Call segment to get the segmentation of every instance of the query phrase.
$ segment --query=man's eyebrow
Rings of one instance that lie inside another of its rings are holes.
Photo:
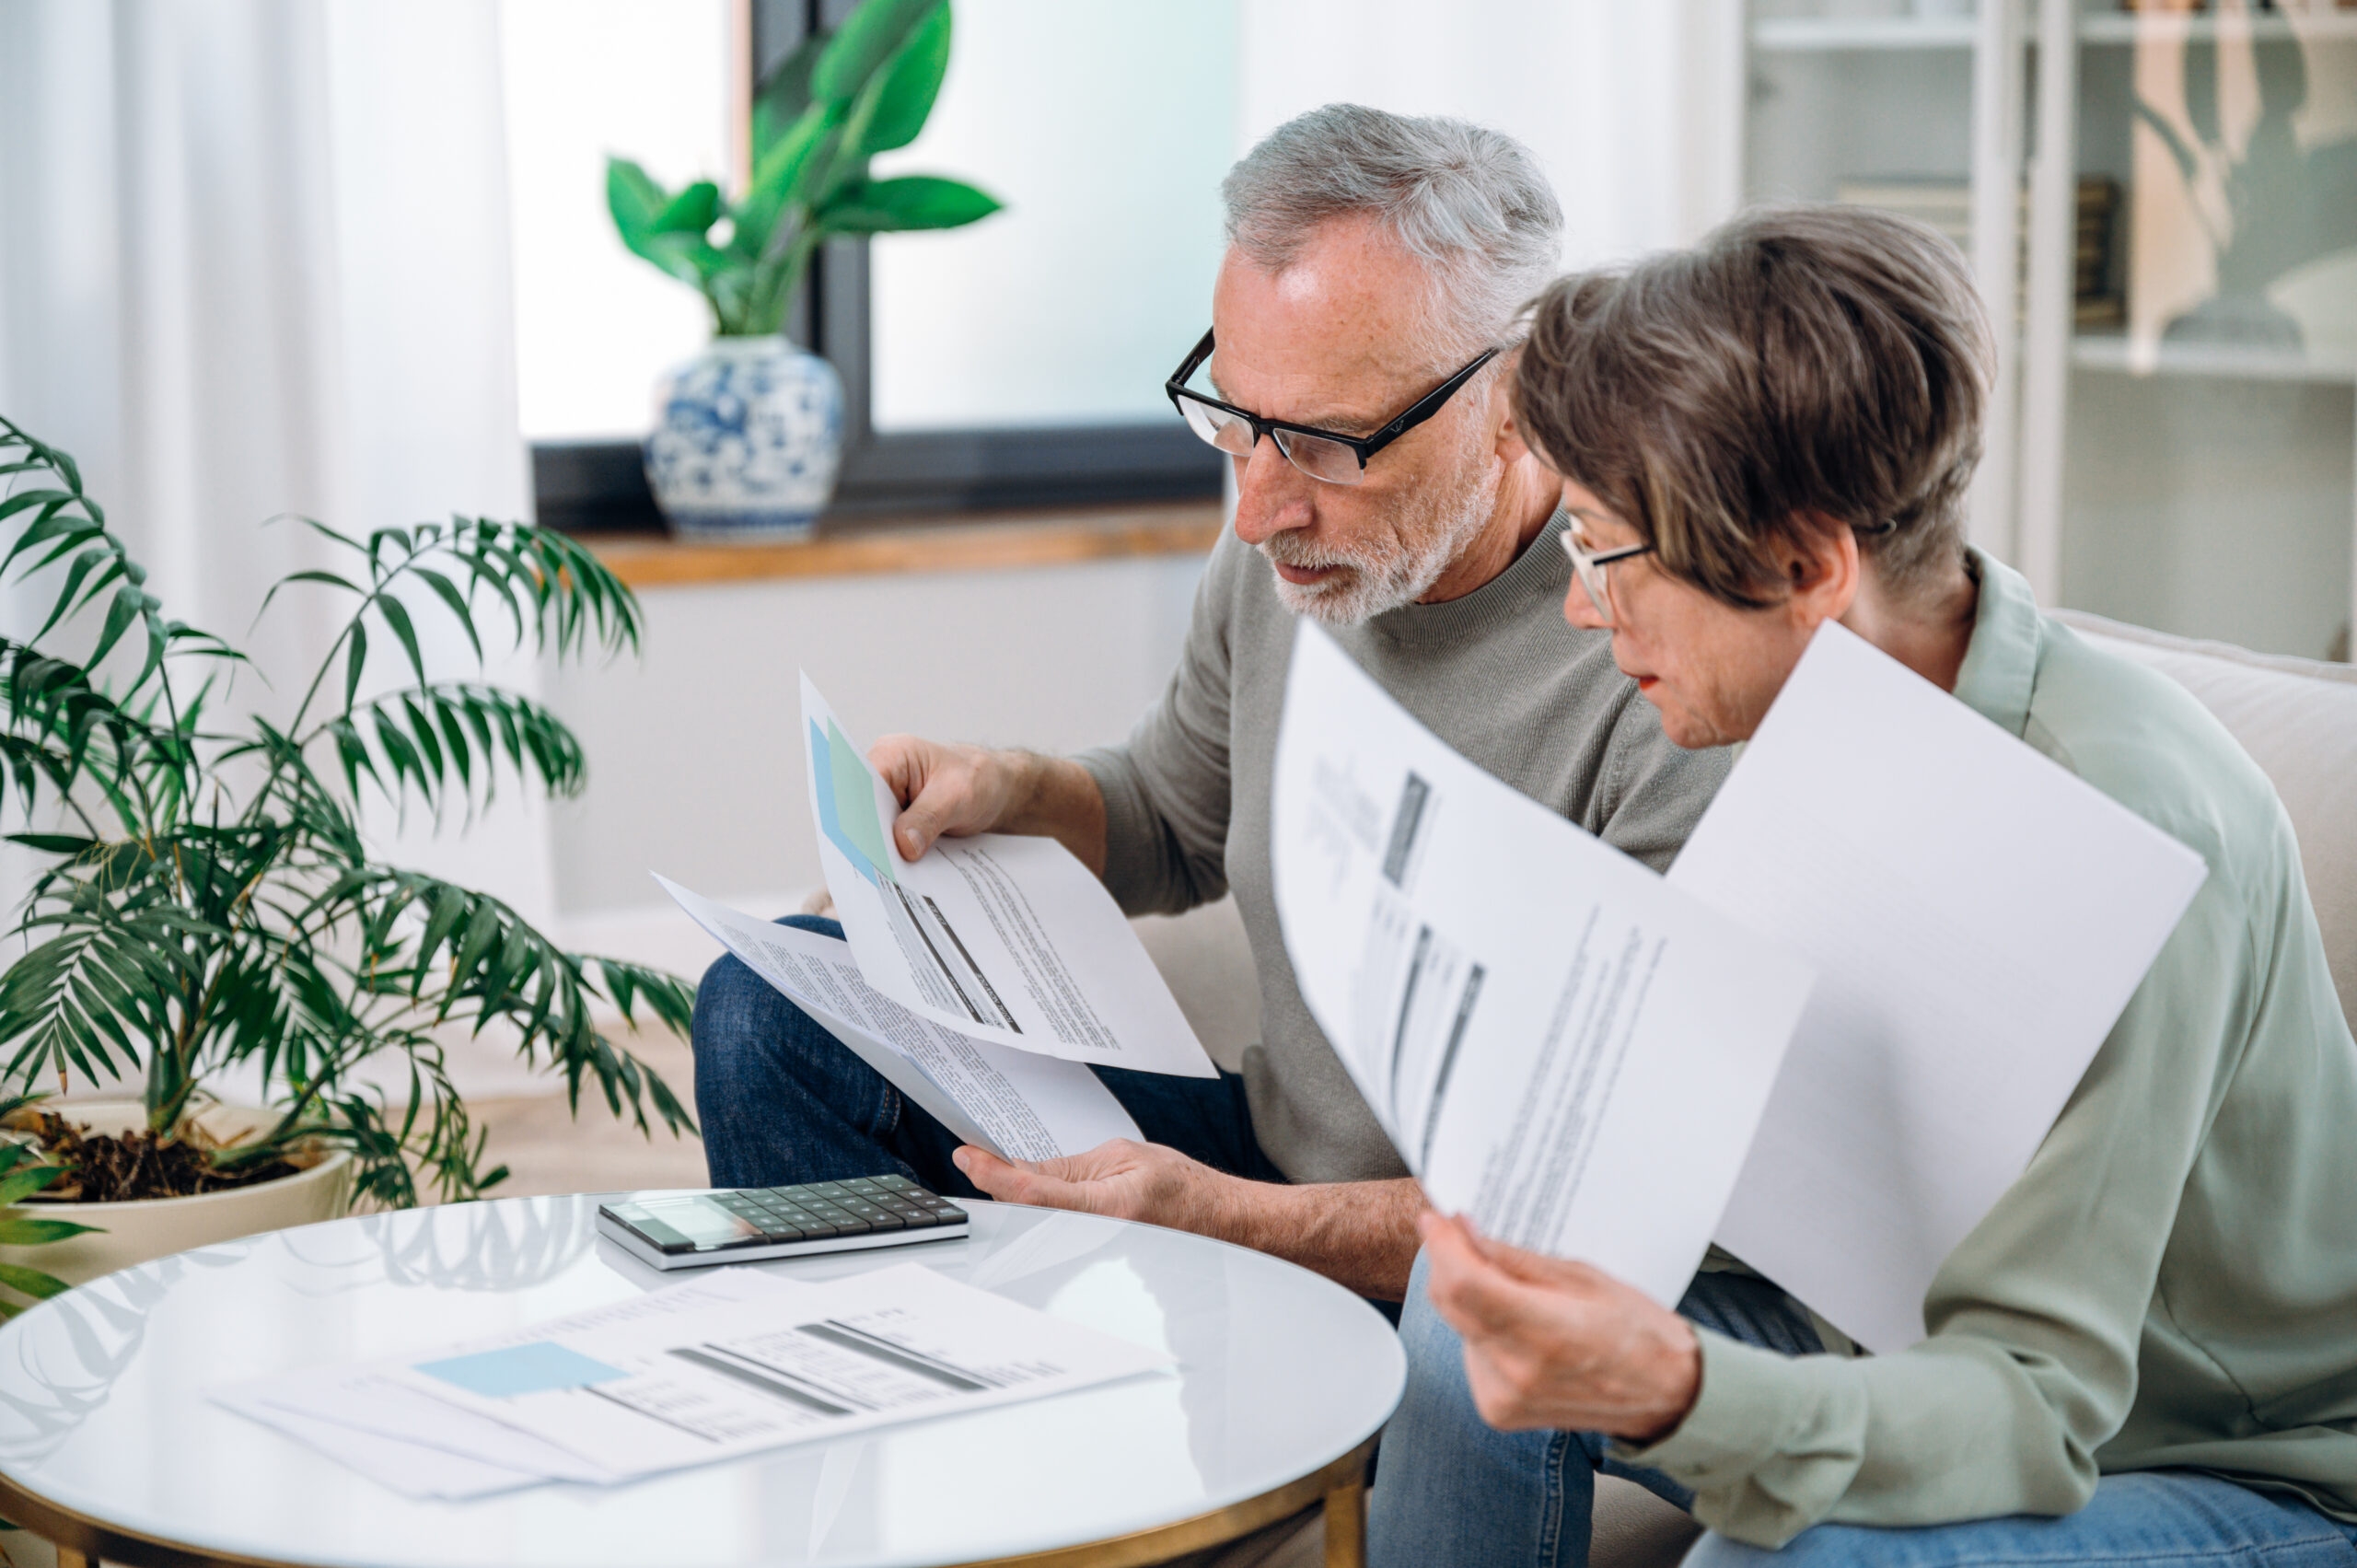
[[[1271,415],[1260,410],[1250,410],[1262,418],[1278,418],[1284,424],[1310,425],[1344,434],[1354,434],[1374,427],[1391,415],[1386,413],[1362,413],[1354,410],[1316,412],[1307,419]],[[1214,395],[1220,401],[1241,407],[1220,383],[1215,366],[1207,366],[1203,373],[1206,381]]]

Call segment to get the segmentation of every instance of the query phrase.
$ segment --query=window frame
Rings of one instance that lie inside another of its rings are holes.
[[[830,239],[815,256],[789,320],[788,336],[832,363],[842,381],[845,400],[842,460],[834,498],[821,521],[832,532],[884,517],[905,522],[914,514],[955,523],[958,514],[1015,508],[1217,498],[1222,493],[1226,460],[1178,418],[1124,424],[879,433],[872,424],[871,297],[867,239]],[[637,441],[535,441],[531,450],[536,505],[541,522],[573,532],[645,532],[665,527],[644,477]],[[839,24],[857,0],[750,0],[748,96],[764,71],[793,50],[816,26]]]

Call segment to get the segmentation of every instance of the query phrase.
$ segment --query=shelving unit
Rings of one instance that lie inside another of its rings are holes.
[[[1972,49],[1979,26],[1973,17],[1898,16],[1860,17],[1800,16],[1763,17],[1753,21],[1750,33],[1753,48],[1769,52],[1844,52],[1911,49]]]
[[[2357,621],[2357,10],[2259,11],[2252,0],[2215,0],[2200,14],[2122,11],[2114,0],[1984,0],[1969,17],[1898,0],[1749,0],[1746,177],[1750,199],[1832,199],[1844,184],[1942,181],[1969,190],[1968,252],[1996,316],[2001,365],[1970,520],[1974,540],[2024,570],[2045,600],[2277,652],[2321,656]],[[2082,214],[2081,179],[2108,180],[2121,194],[2107,244],[2080,252],[2102,228],[2100,202]],[[2091,286],[2126,320],[2119,327],[2087,328],[2075,302]]]
[[[2081,16],[2078,36],[2087,44],[2131,44],[2140,42],[2217,41],[2221,37],[2247,36],[2258,40],[2306,40],[2324,41],[2357,39],[2357,11],[2269,13],[2231,17],[2216,13],[2122,12],[2090,12]]]
[[[2159,343],[2142,354],[2124,335],[2083,333],[2073,336],[2071,346],[2071,363],[2081,368],[2142,376],[2183,376],[2331,385],[2357,384],[2357,360],[2316,357],[2274,350],[2227,345]]]

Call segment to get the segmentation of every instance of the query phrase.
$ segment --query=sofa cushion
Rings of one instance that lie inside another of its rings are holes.
[[[2357,666],[2252,653],[2233,645],[2176,637],[2078,612],[2056,614],[2100,648],[2149,666],[2179,682],[2212,713],[2271,779],[2297,833],[2305,878],[2323,934],[2328,963],[2347,1016],[2357,1020]]]
[[[1225,1072],[1239,1072],[1244,1051],[1260,1039],[1260,1007],[1256,969],[1241,918],[1232,899],[1225,898],[1176,916],[1144,916],[1132,920],[1132,924],[1212,1060]]]

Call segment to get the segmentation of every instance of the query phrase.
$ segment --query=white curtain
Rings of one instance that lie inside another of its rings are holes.
[[[87,482],[142,561],[168,613],[249,647],[273,685],[240,691],[240,703],[270,709],[291,702],[339,618],[331,595],[285,595],[256,629],[261,595],[284,572],[320,563],[319,541],[273,516],[304,513],[351,533],[459,513],[513,518],[529,515],[528,468],[517,420],[497,7],[462,0],[0,0],[0,412],[81,459]],[[371,825],[396,857],[500,894],[537,922],[554,915],[542,814],[512,787],[464,840],[377,813]],[[472,669],[457,631],[441,615],[419,615],[439,675]],[[531,690],[536,668],[529,658],[505,661],[493,677]]]
[[[1529,145],[1546,168],[1567,212],[1566,264],[1573,267],[1689,242],[1736,210],[1741,192],[1742,0],[1252,0],[1244,16],[1238,102],[1240,149],[1294,114],[1329,101],[1355,101],[1399,112],[1452,114],[1503,130]]]

